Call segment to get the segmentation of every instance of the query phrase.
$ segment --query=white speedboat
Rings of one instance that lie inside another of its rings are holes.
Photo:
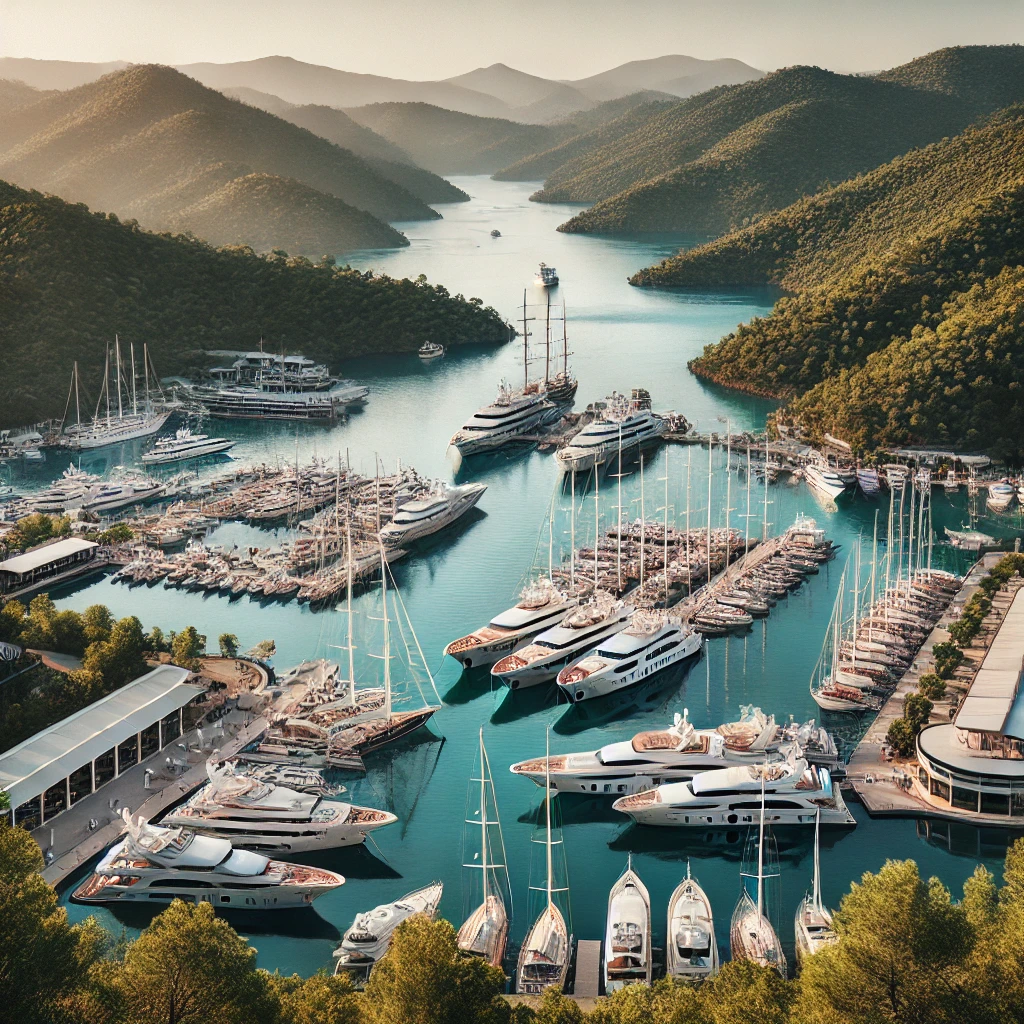
[[[399,507],[391,522],[381,529],[380,536],[385,546],[392,549],[401,548],[451,525],[477,504],[488,486],[480,482],[458,485],[440,485],[427,495],[408,501]]]
[[[333,872],[304,865],[274,861],[254,852],[234,849],[228,840],[200,834],[190,829],[161,827],[149,824],[143,817],[133,820],[127,807],[121,810],[128,834],[105,854],[92,873],[74,892],[71,900],[82,903],[142,903],[166,905],[176,898],[188,903],[207,902],[221,909],[276,910],[308,906],[318,897],[344,884],[344,877]]]
[[[559,622],[577,602],[557,589],[549,579],[542,578],[525,587],[517,604],[497,616],[487,625],[448,644],[443,653],[456,659],[467,669],[490,665],[513,650],[518,645]]]
[[[834,500],[846,492],[848,484],[843,474],[825,464],[809,463],[804,468],[804,478],[810,487]]]
[[[718,972],[720,964],[718,946],[715,934],[711,907],[709,899],[690,871],[689,861],[687,861],[687,874],[671,895],[668,906],[667,925],[667,957],[666,972],[668,977],[686,981],[697,981],[714,977]]]
[[[512,689],[520,689],[548,682],[556,677],[559,671],[581,653],[598,642],[624,629],[632,618],[633,608],[618,601],[605,592],[599,592],[589,600],[570,611],[559,624],[542,632],[530,643],[498,661],[491,669],[492,679]]]
[[[148,465],[168,464],[226,452],[235,445],[235,441],[224,438],[212,438],[205,434],[194,434],[187,426],[177,430],[175,434],[158,438],[152,449],[141,456],[142,463]]]
[[[702,634],[685,625],[680,617],[666,612],[640,610],[635,612],[629,625],[559,672],[557,679],[558,686],[571,703],[614,693],[640,682],[648,677],[700,652],[703,640]]]
[[[539,266],[534,279],[535,284],[541,287],[552,287],[559,284],[559,278],[556,269],[548,266],[542,262]]]
[[[1016,497],[1016,492],[1013,485],[1007,479],[988,484],[986,504],[986,508],[995,511],[1005,511],[1012,505]]]
[[[380,905],[372,910],[357,915],[333,954],[335,961],[334,975],[348,974],[358,980],[366,980],[372,968],[388,950],[395,929],[402,923],[417,914],[423,914],[434,920],[443,891],[442,882],[435,882],[407,894],[393,903]]]
[[[630,984],[650,984],[652,979],[652,952],[650,899],[648,891],[632,867],[631,856],[626,870],[613,886],[609,896],[604,949],[604,972],[605,992],[609,995]]]
[[[522,389],[513,389],[504,379],[499,386],[497,397],[494,402],[479,409],[451,438],[450,445],[458,450],[463,457],[494,450],[559,420],[563,414],[563,407],[550,399],[538,382],[531,383]]]
[[[621,455],[626,456],[659,439],[668,430],[668,421],[652,412],[650,394],[645,389],[635,388],[628,399],[623,395],[614,392],[607,400],[607,407],[590,423],[576,434],[567,445],[557,451],[556,455],[560,468],[567,472],[585,472]]]
[[[421,360],[425,362],[430,362],[443,357],[445,354],[445,350],[444,346],[433,342],[427,341],[418,349],[418,355]]]
[[[162,824],[174,827],[186,827],[201,833],[231,840],[238,847],[290,854],[362,844],[370,832],[395,822],[398,818],[390,813],[297,791],[236,772],[230,764],[219,767],[209,766],[210,781],[182,804],[163,817]]]
[[[824,823],[841,825],[856,825],[827,769],[809,766],[806,760],[791,753],[785,762],[731,767],[698,774],[689,781],[670,783],[617,799],[612,805],[614,809],[631,817],[637,824],[676,827],[730,827],[753,823],[756,819],[756,795],[763,780],[770,805],[766,819],[773,824],[812,824],[820,807]]]
[[[795,917],[795,942],[798,961],[838,941],[838,936],[834,930],[832,913],[823,903],[820,890],[819,822],[816,818],[814,850],[814,861],[812,891],[805,895],[798,907]]]

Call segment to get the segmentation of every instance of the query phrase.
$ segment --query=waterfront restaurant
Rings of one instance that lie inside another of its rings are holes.
[[[179,738],[183,731],[183,709],[204,693],[203,687],[189,684],[190,671],[171,665],[162,665],[0,755],[0,790],[8,795],[10,822],[30,830],[53,820],[60,813]]]
[[[78,538],[68,538],[42,546],[0,562],[0,596],[35,588],[37,584],[52,578],[84,571],[96,560],[98,545],[94,542]]]
[[[1007,824],[1024,825],[1024,687],[1020,686],[1024,661],[1024,589],[1018,590],[952,723],[925,727],[917,738],[918,770],[915,783],[921,796],[932,806],[969,819],[971,815],[984,815],[988,824],[992,818],[1005,818]]]

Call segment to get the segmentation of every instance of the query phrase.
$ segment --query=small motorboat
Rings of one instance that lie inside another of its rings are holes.
[[[688,860],[686,876],[672,894],[668,908],[667,955],[666,971],[669,977],[692,981],[714,977],[719,969],[719,952],[715,935],[710,901],[696,880],[691,875]]]
[[[445,355],[445,347],[435,342],[426,341],[418,350],[418,354],[420,359],[425,362],[429,362],[441,358]]]
[[[632,868],[631,856],[627,868],[610,892],[606,929],[604,968],[605,991],[608,995],[630,984],[651,984],[652,974],[651,910],[648,891]]]
[[[493,238],[501,237],[501,232],[497,229],[492,229],[489,235]]]

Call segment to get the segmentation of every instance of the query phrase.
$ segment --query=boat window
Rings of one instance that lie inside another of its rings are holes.
[[[677,640],[664,645],[648,654],[645,660],[649,661],[662,655],[670,651],[679,646],[680,641]]]
[[[214,884],[210,881],[175,878],[169,878],[163,879],[157,878],[150,882],[150,888],[213,888]]]
[[[635,659],[624,664],[616,669],[617,674],[621,674],[629,671],[637,666],[639,660]]]

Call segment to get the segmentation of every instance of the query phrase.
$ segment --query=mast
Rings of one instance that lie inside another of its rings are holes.
[[[570,587],[572,592],[575,593],[575,559],[576,555],[575,540],[575,471],[570,474],[571,480],[571,503],[570,526]]]
[[[118,335],[115,335],[116,374],[117,390],[118,419],[121,420],[123,417],[121,388],[122,383],[121,370],[121,359]]]
[[[549,563],[548,567],[549,571],[549,579],[553,579],[553,513],[554,497],[552,497],[552,501],[549,507]]]
[[[73,373],[74,381],[75,398],[76,408],[76,422],[79,426],[81,423],[79,390],[79,375],[78,362],[75,360]]]
[[[640,567],[639,586],[642,588],[644,581],[645,557],[645,534],[646,530],[645,509],[644,472],[644,457],[641,451],[640,459],[641,507]]]
[[[712,484],[712,475],[713,471],[712,458],[713,448],[709,431],[709,462],[708,485],[707,528],[707,563],[706,582],[710,583],[712,575],[712,556],[711,551],[712,547],[711,524]]]
[[[527,292],[524,287],[523,302],[523,347],[524,369],[524,390],[528,383],[528,340],[529,336],[527,320]]]
[[[568,371],[567,360],[568,356],[567,343],[567,335],[566,310],[565,301],[563,295],[563,372],[568,379]]]
[[[483,887],[483,903],[485,907],[488,899],[488,861],[487,838],[487,809],[485,779],[485,768],[486,758],[483,739],[483,727],[481,726],[479,732],[480,760],[480,797],[481,835],[481,852]]]
[[[552,857],[551,817],[550,760],[550,730],[546,727],[546,745],[545,778],[546,789],[545,800],[546,830],[546,858],[547,880],[547,900],[549,908],[553,905],[552,892],[552,874],[553,870]]]
[[[149,380],[150,358],[148,352],[148,343],[144,343],[144,375],[145,397],[147,414],[151,412],[149,385]],[[154,379],[155,377],[155,368],[154,370]]]
[[[665,606],[667,611],[669,602],[669,577],[668,554],[668,521],[669,499],[669,459],[668,450],[666,447],[665,492],[664,521],[663,548],[663,568],[665,580]]]
[[[852,643],[852,665],[854,670],[856,670],[857,662],[857,648],[858,604],[860,587],[861,569],[861,540],[858,536],[855,563],[855,576],[853,600]]]
[[[873,529],[873,539],[870,592],[870,607],[873,614],[877,599],[876,593],[877,575],[877,546],[878,524],[878,509],[875,510]],[[873,636],[873,624],[869,629],[869,637]]]
[[[813,881],[812,898],[815,909],[820,910],[822,905],[820,890],[820,868],[819,845],[820,813],[820,807],[816,808],[815,831],[813,870]]]
[[[550,344],[551,340],[550,333],[550,311],[551,307],[550,298],[550,291],[546,291],[546,321],[545,344],[545,373],[544,380],[547,385],[550,373]]]
[[[622,533],[622,425],[620,420],[618,431],[619,435],[618,454],[617,495],[617,554],[616,558],[617,590],[621,595],[622,588],[621,565]]]
[[[746,520],[745,529],[744,553],[746,554],[749,550],[749,539],[751,510],[751,456],[750,447],[748,443],[747,448],[747,479],[746,496],[747,498],[745,520]],[[765,471],[767,474],[767,465]]]
[[[136,374],[136,369],[134,353],[134,341],[130,342],[130,355],[132,371],[132,410],[133,416],[137,414]]]
[[[765,463],[764,486],[764,504],[762,534],[762,541],[767,541],[768,537],[768,485],[769,479],[768,475],[769,471],[769,444],[768,435],[766,429]]]
[[[107,342],[105,348],[105,366],[104,373],[103,396],[105,397],[106,409],[106,418],[109,426],[110,416],[109,381],[110,363],[110,359],[109,342]]]
[[[761,774],[761,800],[758,847],[757,905],[757,911],[759,919],[763,917],[763,852],[764,830],[765,800],[765,787],[764,770],[767,766],[767,761]]]
[[[725,553],[723,570],[728,569],[731,559],[731,541],[730,528],[731,496],[731,421],[727,418],[727,445],[726,471],[727,487],[725,517]]]
[[[351,518],[349,517],[346,526],[347,565],[346,569],[347,583],[346,590],[347,626],[347,641],[349,680],[350,689],[348,703],[349,707],[354,707],[356,703],[354,668],[352,589],[353,589],[353,556],[351,530]]]
[[[686,512],[685,517],[686,539],[687,583],[688,595],[692,588],[691,534],[690,529],[691,487],[692,448],[688,446],[687,451],[688,456],[686,482]]]
[[[383,543],[379,541],[380,547],[382,571],[383,640],[385,706],[385,719],[390,722],[392,715],[392,701],[390,663],[390,647],[389,624],[387,606],[386,575],[388,570]]]
[[[916,483],[911,475],[910,484],[910,509],[908,519],[908,546],[906,591],[909,596],[913,565],[914,535],[914,521],[915,503]]]
[[[598,551],[600,534],[599,529],[599,522],[600,518],[599,509],[599,473],[598,468],[595,464],[594,470],[595,478],[595,538],[594,561],[594,584],[593,589],[596,596],[598,581]]]

